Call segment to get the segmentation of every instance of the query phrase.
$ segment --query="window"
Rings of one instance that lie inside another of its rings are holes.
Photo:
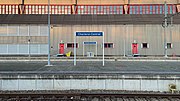
[[[67,48],[74,48],[74,43],[67,43]],[[76,48],[78,48],[78,43],[76,43]]]
[[[114,44],[112,43],[104,43],[104,48],[114,48]]]
[[[142,43],[141,46],[141,48],[149,48],[149,44],[147,43]]]
[[[171,49],[173,47],[172,43],[167,43],[167,49]]]

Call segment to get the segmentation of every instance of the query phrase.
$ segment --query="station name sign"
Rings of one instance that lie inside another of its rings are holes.
[[[103,36],[103,32],[76,32],[76,36]]]
[[[84,44],[90,45],[97,44],[97,42],[84,42]]]

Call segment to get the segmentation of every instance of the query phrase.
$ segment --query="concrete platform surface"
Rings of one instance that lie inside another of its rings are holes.
[[[0,64],[0,74],[7,73],[137,73],[135,74],[141,73],[145,74],[149,73],[154,74],[152,73],[159,74],[176,74],[180,75],[180,62],[176,61],[105,61],[105,66],[102,66],[102,62],[100,61],[78,61],[76,66],[73,65],[73,61],[53,61],[50,63],[54,66],[47,66],[46,67],[47,63],[46,61],[22,61],[1,61]]]

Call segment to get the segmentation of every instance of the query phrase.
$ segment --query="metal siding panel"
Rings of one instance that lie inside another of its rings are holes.
[[[149,48],[147,49],[141,47],[141,44],[145,42],[146,42],[148,43],[150,42],[147,42],[146,38],[146,26],[145,25],[141,25],[140,27],[139,25],[139,32],[141,33],[140,38],[141,36],[141,39],[139,43],[139,51],[140,55],[147,55],[147,53],[149,50]]]
[[[158,31],[157,29],[158,37],[158,42],[154,44],[158,45],[157,48],[156,56],[157,55],[164,55],[164,30],[162,26],[157,25]]]
[[[172,43],[171,28],[171,26],[170,24],[167,28],[166,33],[166,40],[167,42],[165,43]],[[172,55],[173,54],[171,50],[173,49],[167,49],[167,53],[168,55]]]
[[[39,51],[37,50],[39,49],[38,44],[31,44],[30,47],[30,53],[33,54],[38,54]]]
[[[40,54],[48,54],[48,44],[40,44]]]
[[[17,45],[15,45],[9,44],[8,47],[8,54],[17,54],[18,53],[18,49]]]
[[[29,37],[27,36],[18,36],[17,39],[17,44],[27,44],[28,42]],[[31,39],[30,41],[32,41]],[[15,42],[14,41],[14,43],[15,43]]]
[[[0,54],[7,54],[7,49],[8,49],[6,44],[0,44]]]
[[[39,27],[36,25],[31,25],[30,28],[30,36],[39,36],[39,30],[38,32],[39,28],[38,30]]]
[[[20,44],[19,47],[19,54],[28,54],[28,45],[26,44]]]
[[[48,27],[46,26],[40,26],[40,36],[48,36]]]
[[[134,41],[135,39],[138,44],[138,52],[141,56],[142,55],[140,49],[141,51],[140,44],[142,43],[143,35],[143,31],[141,31],[142,29],[142,25],[134,25],[133,28],[133,39]]]
[[[38,44],[46,44],[47,42],[47,38],[49,37],[45,36],[31,36],[30,39],[31,39],[31,43]]]
[[[20,25],[19,31],[19,35],[22,36],[28,36],[28,26],[22,25]]]
[[[7,36],[7,26],[4,25],[0,25],[0,36]]]
[[[111,42],[114,43],[115,43],[115,36],[116,34],[115,25],[107,25],[108,32],[106,34],[106,41],[104,41],[110,43],[108,42],[112,43]],[[106,54],[104,55],[115,55],[115,48],[105,48],[105,52]]]
[[[163,34],[161,26],[157,25],[146,25],[146,36],[147,34],[146,39],[147,41],[150,45],[150,47],[146,53],[148,55],[163,55],[163,45],[162,47],[163,43],[162,45],[163,39],[162,35],[164,35],[164,32]]]
[[[74,40],[74,32],[77,31],[104,31],[105,33],[105,42],[112,42],[115,44],[115,48],[113,49],[105,49],[106,55],[123,55],[123,46],[124,42],[123,40],[126,36],[126,54],[131,54],[131,45],[133,42],[135,38],[139,44],[139,51],[141,55],[163,55],[164,53],[164,47],[163,49],[164,41],[164,33],[163,29],[161,25],[151,25],[147,24],[149,25],[125,25],[127,26],[126,34],[125,31],[124,25],[62,25],[57,27],[53,29],[53,45],[55,45],[54,53],[56,53],[58,52],[57,47],[58,49],[58,44],[62,39],[65,43],[66,44],[68,42],[73,42]],[[77,39],[80,47],[76,50],[80,50],[78,51],[78,55],[82,55],[82,45],[83,41],[97,41],[98,43],[98,55],[102,55],[102,47],[101,49],[102,42],[102,38],[98,37],[82,37]],[[180,43],[179,42],[179,26],[178,26],[174,28],[173,33],[177,33],[178,34],[173,34],[173,39],[177,40],[176,42],[172,42],[174,43],[174,52],[177,53],[179,52],[176,44]],[[140,45],[142,42],[146,42],[149,43],[150,47],[151,48],[146,49],[142,49],[141,50]],[[73,48],[66,48],[65,50],[66,52],[71,51],[73,51]],[[86,49],[87,51],[89,47],[86,47]]]
[[[179,46],[180,40],[179,42],[180,38],[180,33],[179,35],[180,29],[180,25],[173,25],[172,37],[173,49],[170,49],[172,53],[172,54],[176,55],[180,55],[180,50],[179,52],[180,48],[180,44]]]
[[[53,39],[53,49],[51,53],[54,54],[58,54],[58,47],[59,41],[58,43],[59,38],[62,38],[63,41],[66,40],[61,37],[58,37],[58,33],[60,35],[63,33],[61,32],[60,31],[61,27],[54,27],[53,30],[53,35],[52,33]]]
[[[133,42],[133,25],[128,25],[127,38],[128,38],[127,41],[127,55],[132,55],[132,51],[130,50],[132,50],[131,45]]]
[[[119,55],[124,55],[124,50],[125,50],[125,56],[127,54],[126,48],[127,46],[126,46],[127,45],[127,37],[126,37],[126,34],[127,34],[127,25],[120,25],[120,31],[117,32],[117,34],[119,34],[119,37],[121,37],[121,41],[116,44],[118,45],[118,49],[120,53],[119,53]],[[118,43],[120,43],[121,42],[121,45],[118,45]],[[116,36],[115,36],[116,37]],[[118,37],[117,38],[118,38]],[[117,39],[118,40],[118,39]],[[124,46],[125,45],[125,46]]]
[[[8,36],[18,36],[18,26],[8,26]]]
[[[53,33],[54,33],[53,28],[53,26],[50,30],[50,44],[51,48],[50,52],[51,50],[50,54],[52,54],[54,50],[54,44],[53,46],[54,42]],[[46,41],[47,39],[46,44],[48,44],[48,35],[46,38]]]

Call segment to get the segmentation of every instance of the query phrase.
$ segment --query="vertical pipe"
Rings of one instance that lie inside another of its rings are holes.
[[[167,47],[166,38],[166,34],[167,20],[167,5],[165,0],[164,9],[164,21],[165,19],[164,24],[164,54],[165,56],[163,57],[167,57]]]
[[[76,66],[76,31],[74,34],[74,66]]]
[[[96,43],[96,58],[97,56],[97,41]]]
[[[104,31],[103,34],[103,46],[102,44],[103,48],[103,67],[104,65]]]
[[[50,11],[49,13],[50,0],[48,0],[48,65],[52,64],[50,62],[50,13],[49,15]]]
[[[83,58],[84,56],[84,41],[83,43]]]
[[[126,51],[125,53],[126,47],[126,36],[125,38],[126,34],[126,25],[123,26],[125,27],[124,30],[125,30],[124,35],[124,57],[126,57],[125,54],[126,56]]]

